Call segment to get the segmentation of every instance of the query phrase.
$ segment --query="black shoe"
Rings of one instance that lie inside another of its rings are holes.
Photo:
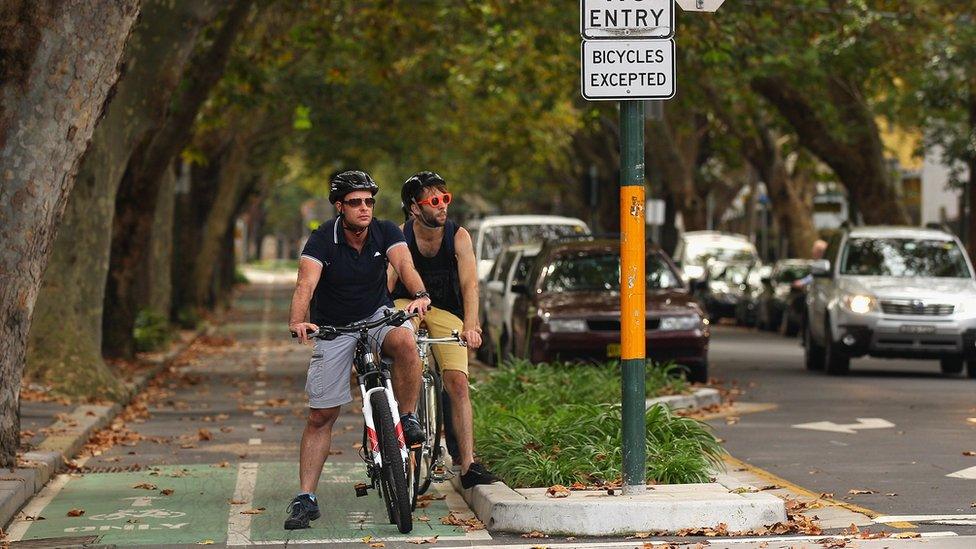
[[[471,464],[467,472],[460,477],[461,483],[463,488],[467,489],[477,485],[491,484],[500,480],[490,472],[480,463],[475,462]]]
[[[284,529],[288,530],[309,528],[309,521],[320,518],[320,512],[316,501],[306,495],[298,495],[290,503],[287,509],[289,516],[284,523]]]
[[[419,422],[414,414],[410,413],[401,416],[401,422],[404,435],[408,446],[413,446],[418,444],[422,444],[425,438],[425,433]]]

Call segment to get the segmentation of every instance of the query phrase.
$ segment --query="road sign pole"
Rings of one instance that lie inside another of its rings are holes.
[[[621,293],[622,438],[624,494],[639,494],[646,490],[645,478],[646,464],[645,429],[645,320],[646,316],[645,285],[645,200],[644,173],[644,103],[638,100],[620,101],[620,159]]]

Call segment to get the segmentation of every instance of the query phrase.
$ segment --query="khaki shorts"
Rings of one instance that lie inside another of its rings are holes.
[[[463,328],[463,321],[455,315],[445,310],[434,307],[426,313],[423,322],[432,338],[450,337],[453,330],[461,332]],[[468,357],[467,348],[459,345],[437,344],[430,347],[441,370],[456,370],[468,375]],[[404,309],[411,301],[407,299],[397,299],[394,305],[399,309]],[[416,319],[411,319],[416,324]]]

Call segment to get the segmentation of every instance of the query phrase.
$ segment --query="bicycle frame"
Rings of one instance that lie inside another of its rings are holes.
[[[371,461],[378,467],[382,467],[382,458],[379,451],[379,443],[375,427],[370,397],[374,392],[384,392],[389,403],[401,455],[404,460],[408,459],[409,451],[405,441],[397,402],[394,396],[390,372],[381,359],[378,363],[372,350],[367,348],[365,334],[367,330],[363,330],[357,340],[357,346],[354,362],[357,372],[357,377],[363,400],[362,412],[364,417],[368,444],[367,453],[367,461]]]

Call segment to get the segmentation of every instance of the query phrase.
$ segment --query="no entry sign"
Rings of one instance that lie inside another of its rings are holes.
[[[668,99],[675,95],[675,46],[673,40],[620,40],[582,41],[582,96],[588,100],[623,100]]]
[[[581,0],[581,34],[584,39],[669,38],[674,34],[674,0]]]

